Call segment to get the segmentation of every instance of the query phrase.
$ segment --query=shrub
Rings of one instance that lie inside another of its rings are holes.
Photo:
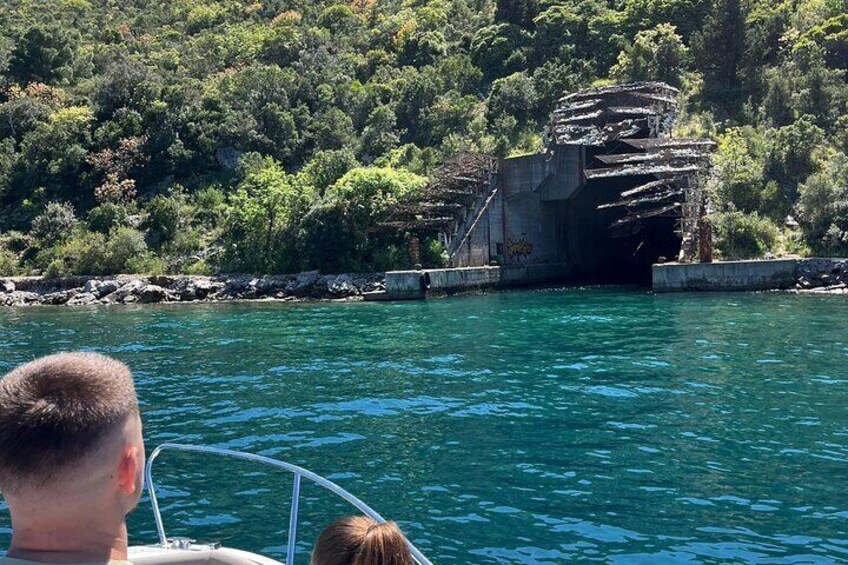
[[[825,164],[822,171],[811,175],[799,188],[799,200],[796,208],[799,222],[808,243],[816,252],[831,255],[848,255],[848,156],[842,153],[836,153]]]
[[[448,255],[447,250],[443,244],[437,239],[433,238],[422,242],[420,253],[423,266],[429,268],[440,268],[446,266],[448,261]]]
[[[19,274],[19,266],[17,256],[10,251],[0,248],[0,276],[13,276]]]
[[[0,248],[11,252],[15,254],[21,253],[28,249],[32,244],[32,238],[18,231],[12,230],[0,235]]]
[[[167,267],[165,260],[149,251],[145,252],[127,259],[125,270],[130,273],[139,274],[156,275],[166,273]]]
[[[113,274],[132,271],[133,260],[139,261],[147,254],[148,250],[143,234],[139,231],[131,228],[121,227],[114,230],[110,233],[106,241],[105,252],[104,274]]]
[[[128,213],[125,207],[111,202],[107,202],[97,206],[90,211],[87,218],[87,222],[89,230],[105,234],[110,232],[114,228],[127,225]]]
[[[213,225],[217,223],[223,215],[226,208],[225,195],[221,189],[214,186],[210,186],[196,192],[193,196],[193,202],[196,208],[195,217],[200,222]]]
[[[51,261],[43,272],[43,276],[47,278],[58,278],[66,276],[70,274],[68,266],[64,260],[60,258],[56,258]]]
[[[717,237],[716,247],[722,258],[727,260],[748,259],[761,257],[768,251],[774,250],[779,238],[779,230],[773,222],[754,213],[748,214],[736,211],[713,214],[712,219]]]
[[[31,224],[31,234],[43,243],[52,244],[67,238],[78,224],[73,208],[69,203],[51,202],[47,204],[44,212],[34,218]]]
[[[108,235],[96,232],[80,232],[59,247],[53,249],[53,257],[65,260],[71,273],[83,275],[104,275],[134,272],[143,258],[149,254],[143,234],[137,230],[127,227],[114,228]],[[48,257],[39,257],[39,262],[44,263]]]
[[[148,230],[151,241],[156,247],[172,240],[176,235],[179,227],[182,207],[182,202],[176,196],[167,196],[159,195],[154,198],[147,204],[146,209],[147,215],[143,226]]]
[[[106,175],[106,180],[99,186],[95,188],[95,196],[98,202],[105,203],[105,202],[122,203],[130,203],[135,199],[137,191],[134,179],[122,179],[115,173],[110,173]]]

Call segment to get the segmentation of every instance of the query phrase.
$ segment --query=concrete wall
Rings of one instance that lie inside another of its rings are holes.
[[[507,199],[518,193],[533,192],[538,188],[551,172],[551,168],[546,154],[541,154],[526,155],[502,160],[499,166],[499,177],[501,186]]]
[[[540,196],[542,200],[564,200],[572,197],[583,184],[582,172],[585,160],[585,148],[578,146],[558,146],[551,155],[548,161],[549,175],[540,187]]]
[[[490,202],[489,208],[485,211],[464,242],[451,259],[451,266],[460,268],[476,266],[484,266],[490,264],[490,258],[493,253],[490,249],[490,216],[493,209]]]
[[[501,172],[503,243],[503,264],[509,266],[542,265],[568,262],[570,258],[565,240],[568,223],[566,202],[579,192],[582,182],[583,149],[579,147],[560,147],[550,152],[507,159],[501,163]],[[584,224],[588,218],[582,218]]]
[[[369,299],[390,300],[421,299],[430,294],[445,294],[479,289],[529,285],[564,280],[570,274],[566,265],[533,265],[514,267],[480,267],[424,270],[420,271],[397,271],[387,272],[385,276],[386,290],[382,296],[368,296]]]
[[[674,263],[653,265],[652,270],[653,289],[658,292],[690,291],[699,290],[759,290],[791,288],[795,285],[798,260],[793,259],[781,259],[783,260],[735,261],[708,263],[694,263],[682,264]]]

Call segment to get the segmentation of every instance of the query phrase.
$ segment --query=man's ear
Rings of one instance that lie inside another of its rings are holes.
[[[137,478],[141,462],[139,450],[136,446],[128,446],[123,450],[123,454],[119,463],[118,472],[118,486],[121,492],[128,495],[135,494],[139,487]]]

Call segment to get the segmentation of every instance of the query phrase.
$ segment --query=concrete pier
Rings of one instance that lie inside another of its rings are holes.
[[[729,261],[707,263],[672,263],[656,264],[652,266],[652,289],[657,292],[701,291],[745,291],[789,289],[798,287],[804,288],[813,280],[827,285],[831,282],[841,282],[841,277],[846,267],[846,259],[832,258],[792,258],[788,259]]]
[[[529,286],[566,280],[571,273],[568,265],[556,264],[509,266],[496,266],[396,271],[387,272],[385,278],[386,290],[382,293],[370,293],[365,295],[367,300],[413,300],[435,295],[442,295],[486,289]]]

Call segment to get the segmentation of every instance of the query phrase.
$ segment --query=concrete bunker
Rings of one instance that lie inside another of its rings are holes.
[[[701,184],[715,144],[709,140],[672,138],[671,133],[677,110],[677,90],[663,83],[644,82],[583,90],[560,98],[545,132],[546,150],[542,153],[502,159],[476,154],[460,154],[442,167],[425,190],[399,203],[378,228],[408,232],[416,243],[418,235],[435,233],[448,249],[450,268],[498,265],[507,268],[547,266],[545,273],[556,272],[561,281],[605,283],[650,283],[651,264],[664,260],[693,258],[705,205]]]

